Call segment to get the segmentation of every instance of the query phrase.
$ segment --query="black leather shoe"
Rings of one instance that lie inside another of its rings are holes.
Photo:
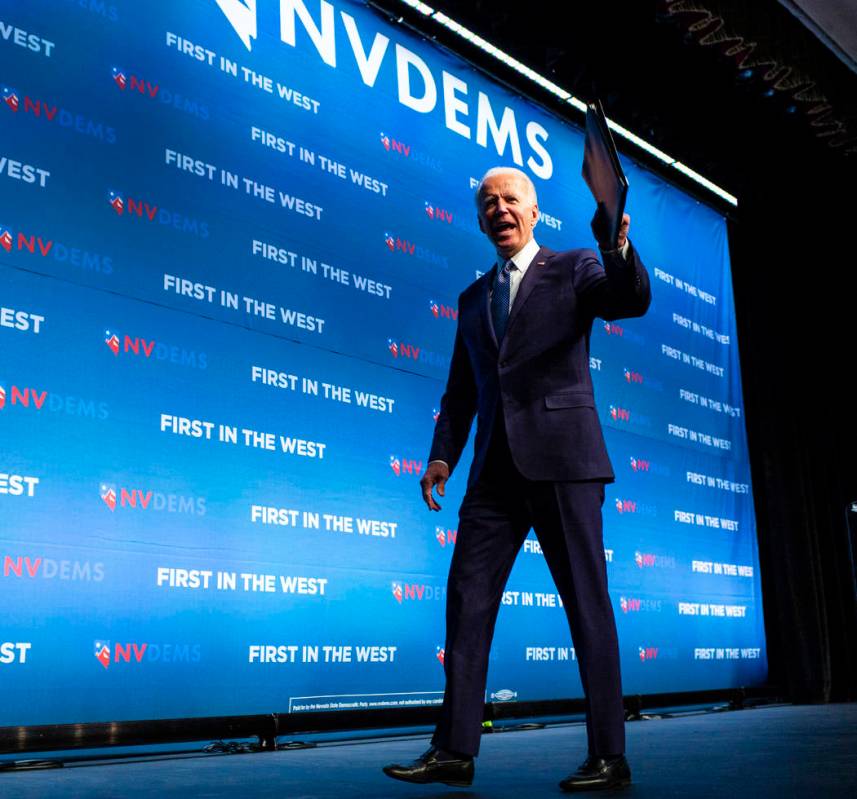
[[[383,772],[394,779],[421,784],[439,782],[451,786],[462,787],[471,786],[474,774],[474,764],[473,759],[444,759],[437,747],[432,747],[410,765],[391,764],[383,767]]]
[[[631,774],[629,766],[624,755],[608,758],[590,755],[584,763],[573,773],[559,783],[561,790],[568,792],[572,792],[619,788],[625,787],[631,783]]]

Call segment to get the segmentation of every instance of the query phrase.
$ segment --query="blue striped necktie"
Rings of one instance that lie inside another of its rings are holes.
[[[509,314],[510,296],[510,271],[515,268],[513,261],[508,260],[502,270],[498,272],[493,289],[491,305],[494,330],[498,343],[502,342],[505,332]]]

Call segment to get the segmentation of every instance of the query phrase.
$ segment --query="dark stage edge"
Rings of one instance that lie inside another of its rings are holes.
[[[563,796],[556,784],[585,757],[585,728],[579,723],[484,736],[474,784],[470,789],[410,785],[388,779],[379,769],[387,762],[413,759],[428,746],[428,737],[331,743],[313,749],[227,756],[186,756],[115,762],[77,764],[49,771],[0,772],[0,797],[84,797],[94,799],[121,797],[271,797],[292,799],[358,797],[486,797],[508,799]],[[631,798],[704,797],[801,797],[857,797],[857,704],[809,706],[780,706],[648,720],[627,724],[628,754],[635,783],[624,791],[605,794]]]

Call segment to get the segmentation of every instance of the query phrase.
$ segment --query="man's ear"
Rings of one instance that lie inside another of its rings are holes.
[[[477,220],[479,228],[481,232],[486,233],[483,223],[481,215],[477,211]]]
[[[533,208],[533,213],[532,228],[534,228],[538,222],[539,216],[538,205],[534,203]]]

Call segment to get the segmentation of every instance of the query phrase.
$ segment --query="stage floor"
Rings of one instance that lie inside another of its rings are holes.
[[[194,755],[118,762],[77,764],[47,771],[0,772],[0,796],[18,799],[59,796],[98,799],[121,797],[275,797],[279,799],[362,797],[478,797],[508,799],[562,796],[556,784],[585,757],[585,729],[578,723],[484,736],[474,783],[470,789],[412,785],[391,780],[379,770],[386,762],[411,760],[428,747],[428,736],[329,743],[310,749],[226,756]],[[627,724],[628,754],[634,784],[623,792],[609,794],[637,799],[750,797],[857,798],[857,704],[816,706],[781,706],[649,720]]]

